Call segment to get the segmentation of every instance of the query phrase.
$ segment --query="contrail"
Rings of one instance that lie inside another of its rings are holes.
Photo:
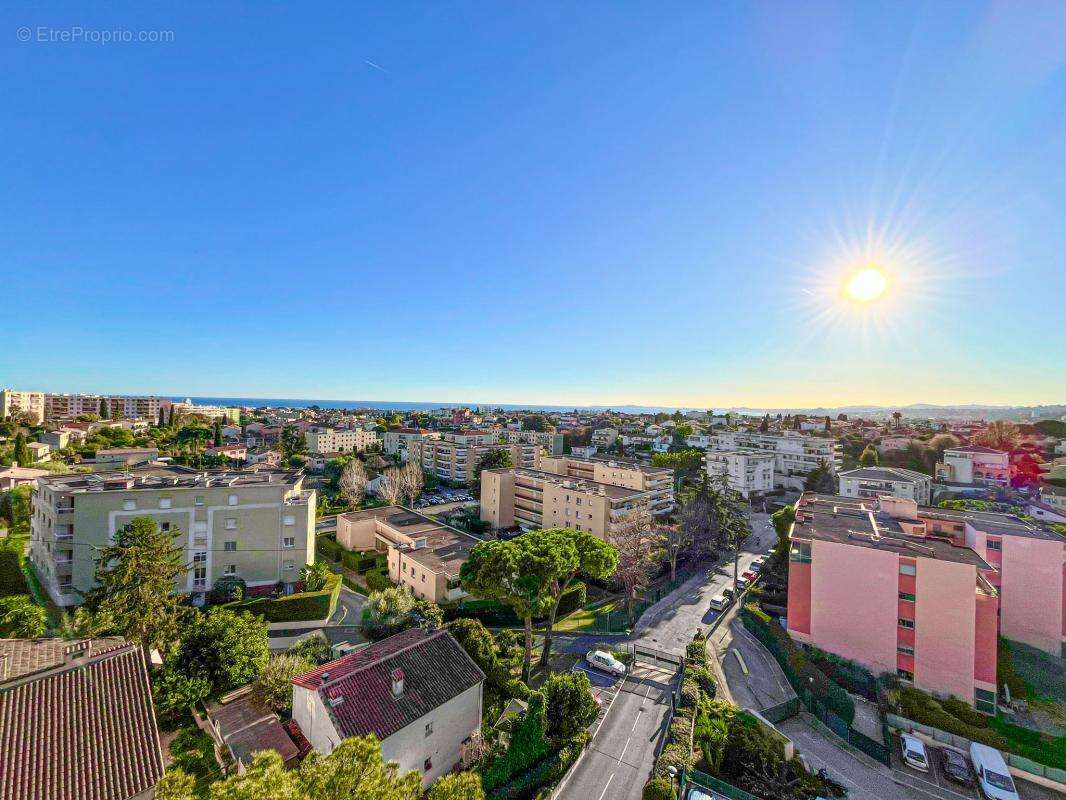
[[[383,67],[369,60],[364,59],[364,63],[384,73],[389,74],[387,70]]]

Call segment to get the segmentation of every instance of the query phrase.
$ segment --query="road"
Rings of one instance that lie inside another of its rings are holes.
[[[666,730],[674,677],[669,671],[638,664],[624,680],[594,735],[592,743],[559,793],[558,797],[586,800],[639,800],[657,755],[659,742]]]
[[[671,704],[670,694],[675,676],[668,671],[638,663],[619,689],[611,707],[595,732],[590,747],[558,794],[558,798],[568,800],[638,800],[651,772],[666,725]],[[682,655],[697,630],[706,631],[718,615],[708,608],[709,600],[733,582],[732,562],[727,566],[710,569],[695,576],[647,610],[640,619],[631,637],[609,637],[556,635],[558,649],[582,653],[601,645],[615,646],[627,642],[637,642],[656,649]],[[767,550],[777,538],[765,514],[752,514],[753,535],[739,556],[739,573],[747,569],[753,559]]]
[[[346,586],[342,585],[336,608],[329,621],[329,625],[359,625],[362,621],[362,614],[367,598],[353,591]]]

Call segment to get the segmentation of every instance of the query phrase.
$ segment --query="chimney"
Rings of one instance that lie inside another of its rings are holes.
[[[64,652],[66,663],[72,663],[88,655],[91,644],[91,640],[86,639],[72,644],[65,647]]]
[[[398,668],[391,672],[392,684],[392,692],[394,697],[398,698],[403,694],[404,686],[404,672]]]

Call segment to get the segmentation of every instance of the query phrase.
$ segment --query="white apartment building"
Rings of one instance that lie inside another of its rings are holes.
[[[534,466],[537,470],[573,478],[646,492],[649,496],[649,511],[655,515],[668,513],[674,509],[674,472],[671,468],[658,467],[628,459],[604,456],[594,456],[590,458],[582,458],[574,454],[557,456],[539,453]]]
[[[441,439],[426,439],[411,446],[417,447],[423,470],[436,475],[440,480],[470,485],[476,481],[478,465],[485,454],[496,449],[507,450],[511,457],[511,463],[517,467],[534,468],[540,448],[538,444],[506,444],[498,441],[498,432],[484,432],[466,431],[458,433],[445,433]]]
[[[163,531],[179,532],[173,543],[184,551],[189,570],[175,584],[175,591],[195,593],[208,591],[219,577],[234,575],[243,578],[249,586],[297,583],[302,567],[313,562],[316,507],[315,491],[303,491],[303,472],[296,470],[247,472],[199,471],[177,465],[117,472],[52,475],[39,478],[32,500],[30,557],[51,597],[60,607],[81,604],[84,593],[95,586],[95,553],[113,541],[117,531],[137,517],[151,517]]]
[[[619,435],[619,430],[612,428],[603,428],[594,430],[591,436],[591,444],[601,449],[605,449],[613,445]]]
[[[839,494],[846,497],[867,498],[878,498],[886,495],[915,501],[921,506],[930,506],[932,494],[932,479],[929,475],[908,469],[889,467],[864,467],[839,473]]]
[[[45,394],[45,419],[49,421],[70,420],[84,414],[101,414],[102,405],[106,407],[109,419],[134,419],[139,418],[157,420],[161,408],[169,408],[171,402],[163,398],[152,396],[69,394]]]
[[[1008,485],[1011,477],[1011,467],[1008,453],[979,445],[970,445],[957,448],[946,449],[943,454],[943,460],[936,465],[936,479],[943,482],[982,485]]]
[[[501,440],[510,444],[536,444],[543,448],[551,455],[561,455],[564,450],[564,440],[562,434],[551,432],[541,432],[506,429],[498,431]]]
[[[240,408],[211,405],[196,405],[188,397],[185,401],[172,403],[174,415],[189,414],[195,414],[212,419],[219,419],[237,424],[240,422]]]
[[[426,429],[414,428],[399,428],[382,433],[383,452],[389,455],[401,454],[406,459],[412,442],[418,443],[426,439],[440,439],[440,433]]]
[[[315,454],[329,453],[362,452],[379,442],[378,433],[359,428],[351,429],[312,427],[305,434],[305,438],[309,452]]]
[[[766,453],[774,455],[774,484],[775,488],[803,489],[807,475],[824,462],[835,472],[843,464],[839,446],[833,439],[808,435],[793,431],[778,433],[762,433],[755,431],[725,431],[709,437],[709,451],[746,451]]]
[[[709,451],[704,455],[704,468],[709,476],[724,475],[730,488],[738,492],[745,498],[767,493],[774,488],[774,471],[776,460],[774,454],[745,451]]]

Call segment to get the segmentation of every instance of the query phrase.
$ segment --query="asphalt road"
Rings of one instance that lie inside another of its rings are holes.
[[[592,743],[557,796],[569,800],[639,800],[657,755],[658,744],[666,729],[675,675],[665,670],[638,664],[624,680],[594,735]]]
[[[359,625],[362,621],[362,614],[367,598],[353,591],[346,586],[342,585],[336,608],[329,621],[329,625]]]

